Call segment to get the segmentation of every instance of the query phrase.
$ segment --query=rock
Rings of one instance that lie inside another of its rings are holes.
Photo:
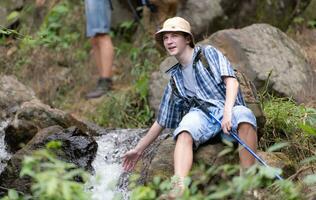
[[[152,0],[151,2],[157,6],[157,12],[155,13],[150,12],[149,9],[144,9],[144,16],[143,18],[145,30],[151,34],[153,34],[162,24],[167,18],[175,16],[183,17],[189,21],[192,27],[192,31],[196,39],[200,40],[219,30],[233,27],[240,28],[256,23],[266,23],[277,27],[284,31],[285,31],[292,21],[296,12],[305,7],[306,2],[286,0],[274,1],[255,1],[243,0],[239,1],[225,0],[201,0],[197,1],[191,0],[168,0],[160,1]]]
[[[15,20],[8,20],[8,16],[13,12],[21,9],[24,5],[24,1],[22,0],[2,0],[0,3],[0,25],[5,26],[3,27],[8,27],[14,23],[17,21]]]
[[[0,76],[0,119],[2,119],[12,115],[17,111],[23,102],[29,101],[35,99],[37,99],[33,90],[27,87],[21,83],[13,76],[8,76],[4,75],[6,76]]]
[[[282,172],[282,177],[288,177],[293,174],[294,174],[296,170],[294,164],[289,158],[288,156],[283,153],[279,152],[268,152],[258,151],[257,155],[265,161],[269,166],[282,169],[283,173]]]
[[[237,69],[245,73],[248,78],[255,83],[256,89],[265,89],[265,85],[268,81],[271,90],[277,94],[289,97],[293,97],[297,102],[308,102],[312,98],[316,98],[316,89],[313,84],[315,74],[307,61],[306,54],[300,46],[280,30],[267,24],[256,24],[240,29],[230,29],[217,32],[205,40],[200,43],[205,44],[211,44],[220,49]],[[306,98],[308,96],[311,98]]]
[[[154,176],[159,176],[164,178],[168,178],[172,176],[174,172],[173,158],[173,154],[175,146],[175,142],[171,136],[161,143],[157,150],[156,156],[152,160],[150,165],[148,169],[148,173],[147,180],[148,181],[152,180]],[[214,144],[207,144],[200,146],[196,152],[194,152],[194,164],[197,164],[201,162],[211,165],[220,165],[226,163],[238,163],[238,158],[229,156],[218,157],[218,155],[224,148],[223,143],[218,143]]]
[[[30,182],[29,178],[20,178],[19,175],[21,168],[21,164],[23,159],[25,155],[30,155],[33,151],[44,147],[47,142],[54,140],[58,140],[62,142],[62,146],[61,150],[58,154],[58,157],[62,160],[76,164],[78,167],[86,169],[91,171],[92,167],[91,164],[95,156],[97,149],[97,144],[93,138],[76,127],[72,127],[64,130],[61,126],[53,126],[40,130],[27,145],[14,154],[8,162],[6,167],[0,175],[0,186],[7,188],[13,188],[23,192],[28,192],[30,188]]]
[[[221,5],[222,1],[223,0],[198,0],[200,1],[192,0],[188,0],[184,3],[179,4],[177,11],[177,16],[179,16],[184,18],[188,20],[191,25],[191,28],[194,35],[196,39],[200,39],[211,34],[213,32],[217,30],[216,28],[214,31],[214,21],[220,17],[224,17],[225,14],[223,9]]]
[[[94,126],[90,123],[79,120],[71,115],[63,111],[56,109],[54,109],[49,106],[44,104],[37,100],[33,100],[28,102],[24,102],[21,106],[20,110],[16,114],[5,130],[5,140],[9,151],[14,152],[21,148],[21,144],[26,144],[34,135],[36,133],[42,129],[54,125],[58,125],[64,128],[67,128],[71,126],[75,126],[82,130],[83,132],[87,132],[91,135],[97,135],[97,126]]]
[[[149,101],[151,106],[155,111],[156,115],[157,115],[160,103],[164,89],[166,86],[170,77],[169,75],[165,73],[165,71],[178,62],[177,61],[173,56],[169,56],[171,57],[168,57],[160,64],[159,71],[153,72],[151,76],[151,81],[149,87]]]
[[[226,148],[230,148],[220,142],[215,142],[202,145],[194,152],[193,167],[200,163],[203,163],[209,166],[213,166],[214,165],[219,166],[223,164],[239,164],[239,158],[238,153],[234,152],[221,156],[218,155]],[[150,165],[148,171],[147,181],[152,181],[154,176],[159,176],[163,178],[170,178],[174,174],[173,155],[175,143],[171,137],[170,137],[161,143],[157,150],[156,156],[152,160]],[[295,168],[294,165],[286,155],[282,153],[278,152],[266,152],[258,151],[257,155],[258,154],[269,166],[279,168],[283,170],[283,176],[287,177],[295,172]]]
[[[153,35],[166,19],[170,17],[174,17],[176,14],[177,8],[180,3],[185,2],[182,0],[151,0],[150,2],[154,5],[156,6],[157,12],[152,12],[146,7],[144,8],[143,15],[143,21],[145,30],[151,35]]]

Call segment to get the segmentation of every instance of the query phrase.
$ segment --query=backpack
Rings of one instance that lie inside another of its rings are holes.
[[[254,83],[247,78],[244,73],[235,69],[234,69],[239,85],[242,95],[245,101],[246,106],[253,112],[256,118],[257,124],[257,130],[258,140],[263,134],[263,130],[266,120],[259,100],[257,95],[257,91],[255,86]],[[201,61],[203,66],[207,69],[210,75],[213,76],[213,73],[206,58],[204,54],[204,48],[205,47],[201,46],[202,51],[201,52],[198,56],[198,58],[193,62]],[[171,81],[171,86],[174,94],[175,93],[178,97],[178,92],[175,84],[172,78]]]

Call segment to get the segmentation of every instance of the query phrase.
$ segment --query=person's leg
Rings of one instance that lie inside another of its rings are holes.
[[[160,196],[159,200],[160,199],[175,199],[179,197],[181,197],[184,192],[185,188],[184,180],[188,175],[191,169],[193,161],[193,140],[189,132],[185,131],[181,131],[178,135],[177,137],[176,144],[174,152],[174,177],[172,177],[171,181],[172,185],[172,189],[168,194]]]
[[[257,135],[256,131],[252,125],[248,123],[240,123],[238,127],[238,134],[241,140],[245,142],[255,153],[257,149]],[[249,153],[247,149],[240,145],[239,150],[240,163],[242,168],[244,169],[248,168],[254,164],[255,164],[255,160],[254,156],[250,153]]]
[[[90,92],[86,95],[86,98],[97,98],[103,95],[109,90],[110,90],[112,86],[112,82],[111,78],[112,74],[112,67],[114,54],[113,45],[110,36],[107,34],[99,34],[93,37],[92,37],[91,41],[93,53],[97,67],[98,67],[99,75],[100,76],[98,80],[96,88]]]
[[[178,135],[175,148],[174,155],[174,170],[175,176],[177,176],[182,179],[186,177],[189,173],[191,169],[193,161],[193,140],[191,136],[188,132],[184,131]]]
[[[112,68],[114,56],[114,50],[111,38],[108,34],[99,34],[92,38],[92,46],[95,59],[97,67],[98,67],[100,77],[103,78],[111,78],[112,74]]]

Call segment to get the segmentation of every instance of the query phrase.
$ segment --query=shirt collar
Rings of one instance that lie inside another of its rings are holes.
[[[177,63],[169,68],[169,69],[165,71],[165,73],[173,75],[175,72],[176,74],[176,71],[180,69],[180,65],[181,66],[179,62]],[[201,50],[202,50],[200,46],[196,45],[194,49],[193,56],[193,62],[196,62],[197,59],[199,59],[199,54],[200,56]]]

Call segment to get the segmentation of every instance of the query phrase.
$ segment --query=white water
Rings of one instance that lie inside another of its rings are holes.
[[[11,154],[8,153],[5,148],[5,144],[4,139],[5,135],[4,133],[4,129],[8,124],[9,123],[5,121],[1,121],[3,122],[0,122],[0,174],[3,171],[6,165],[6,161],[10,160]]]
[[[95,171],[95,173],[91,178],[87,185],[87,189],[91,191],[93,200],[105,200],[122,199],[126,200],[129,199],[129,193],[127,185],[128,174],[123,172],[121,158],[124,153],[128,150],[135,146],[139,138],[136,133],[141,131],[131,130],[128,134],[124,133],[112,133],[95,138],[98,144],[98,148],[96,157],[92,164]]]

